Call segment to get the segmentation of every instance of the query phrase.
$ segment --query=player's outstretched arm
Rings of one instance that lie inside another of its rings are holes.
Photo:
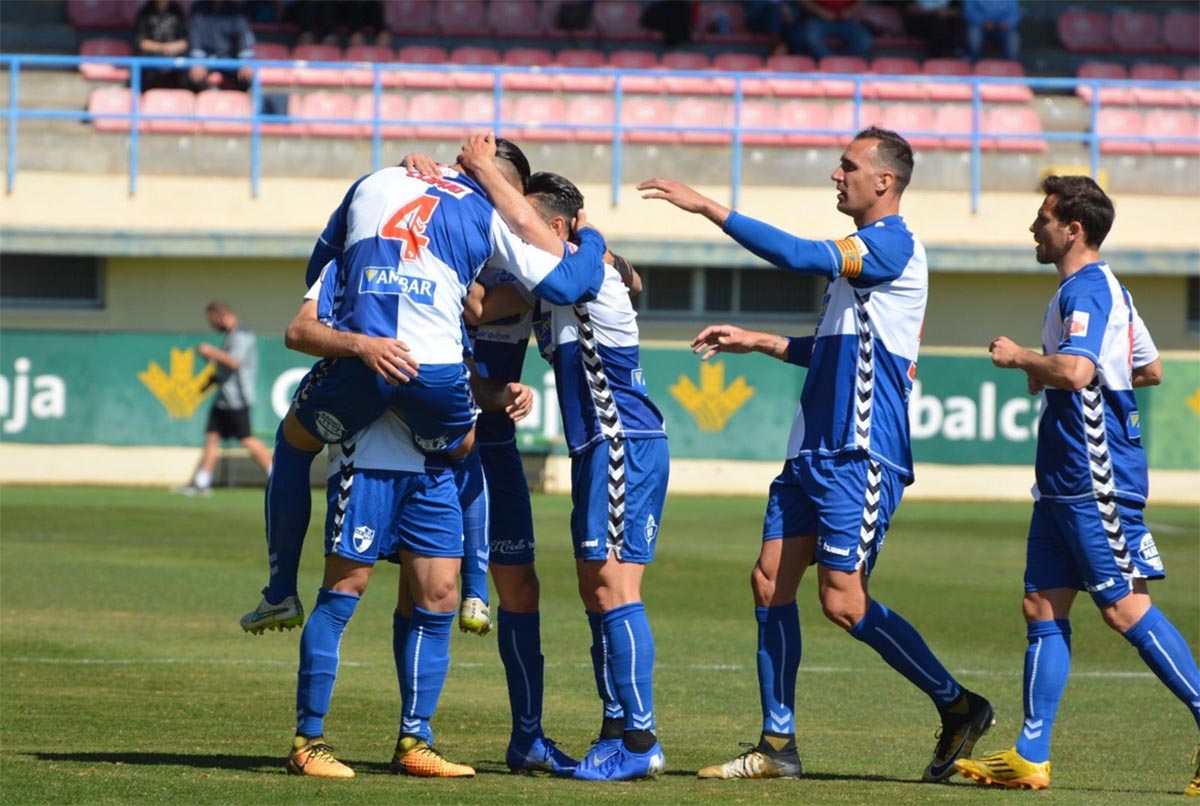
[[[677,180],[666,178],[653,178],[638,184],[637,189],[643,192],[643,199],[662,199],[687,212],[703,215],[719,227],[724,227],[731,210]]]
[[[717,325],[707,327],[690,343],[695,354],[703,353],[701,359],[706,360],[719,353],[745,354],[751,352],[758,352],[788,363],[808,367],[811,357],[814,337],[791,338],[764,332],[745,330],[732,325]]]
[[[418,374],[419,365],[411,356],[405,343],[395,339],[376,337],[334,329],[317,319],[317,300],[306,300],[286,330],[285,343],[289,349],[324,358],[357,358],[391,384],[405,383]]]

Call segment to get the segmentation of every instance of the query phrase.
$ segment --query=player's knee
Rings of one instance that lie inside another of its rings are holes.
[[[459,446],[449,453],[450,458],[457,460],[462,459],[469,455],[474,448],[475,444],[475,430],[472,428],[463,439]]]
[[[828,620],[845,630],[850,630],[865,616],[866,608],[853,598],[823,591],[821,597],[821,604],[823,613]]]
[[[457,580],[452,577],[443,579],[429,580],[425,582],[424,589],[413,597],[423,609],[435,612],[452,612],[457,608],[458,600]]]
[[[288,413],[281,424],[279,434],[286,443],[296,450],[313,453],[321,451],[325,443],[308,431],[299,420],[293,407]]]
[[[535,612],[539,609],[540,583],[532,565],[510,566],[493,565],[492,569],[501,608],[510,612],[529,613]]]

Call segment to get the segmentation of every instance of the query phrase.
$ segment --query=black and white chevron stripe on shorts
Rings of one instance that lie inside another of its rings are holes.
[[[625,525],[626,484],[624,434],[619,412],[599,354],[594,331],[586,304],[574,305],[574,311],[578,320],[578,342],[590,394],[601,431],[608,444],[607,480],[608,512],[606,546],[620,560],[623,545]]]
[[[882,474],[880,465],[874,458],[868,458],[863,510],[860,531],[860,539],[857,550],[855,569],[864,567],[870,552],[878,537],[880,514],[882,503]]]
[[[341,444],[342,464],[339,476],[339,487],[335,504],[331,528],[333,544],[333,548],[336,548],[341,539],[346,511],[348,506],[354,475],[354,456],[356,448],[356,442],[350,441]]]
[[[1126,580],[1133,579],[1134,567],[1126,541],[1115,496],[1115,484],[1114,471],[1107,441],[1104,402],[1098,378],[1094,378],[1080,393],[1088,455],[1088,464],[1093,490],[1107,540],[1118,568]]]

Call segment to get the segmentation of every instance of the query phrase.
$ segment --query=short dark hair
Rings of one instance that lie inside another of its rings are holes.
[[[1093,179],[1080,175],[1049,175],[1042,181],[1042,189],[1046,196],[1055,195],[1057,199],[1052,211],[1060,222],[1067,223],[1078,221],[1084,229],[1086,246],[1096,249],[1100,247],[1110,230],[1115,218],[1114,206],[1111,200]]]
[[[878,144],[877,150],[885,166],[892,171],[896,179],[897,195],[902,194],[911,180],[914,163],[912,147],[905,138],[894,131],[872,126],[858,132],[853,140],[874,139]]]
[[[496,145],[496,151],[495,160],[503,172],[506,167],[511,169],[510,179],[515,178],[519,180],[519,186],[523,193],[526,191],[531,172],[530,162],[519,147],[511,141],[498,136],[495,141]]]
[[[209,312],[220,314],[233,313],[233,310],[228,303],[221,299],[214,299],[207,304],[205,310]]]
[[[549,172],[538,172],[530,177],[525,194],[532,198],[540,212],[563,216],[569,223],[584,206],[584,198],[580,190],[569,180],[557,174]]]

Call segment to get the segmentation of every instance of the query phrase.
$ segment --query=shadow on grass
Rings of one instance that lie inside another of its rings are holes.
[[[286,756],[237,755],[196,753],[192,754],[174,753],[136,752],[36,752],[27,754],[41,761],[50,761],[139,766],[179,766],[203,769],[218,769],[271,772],[283,772],[286,762]]]

